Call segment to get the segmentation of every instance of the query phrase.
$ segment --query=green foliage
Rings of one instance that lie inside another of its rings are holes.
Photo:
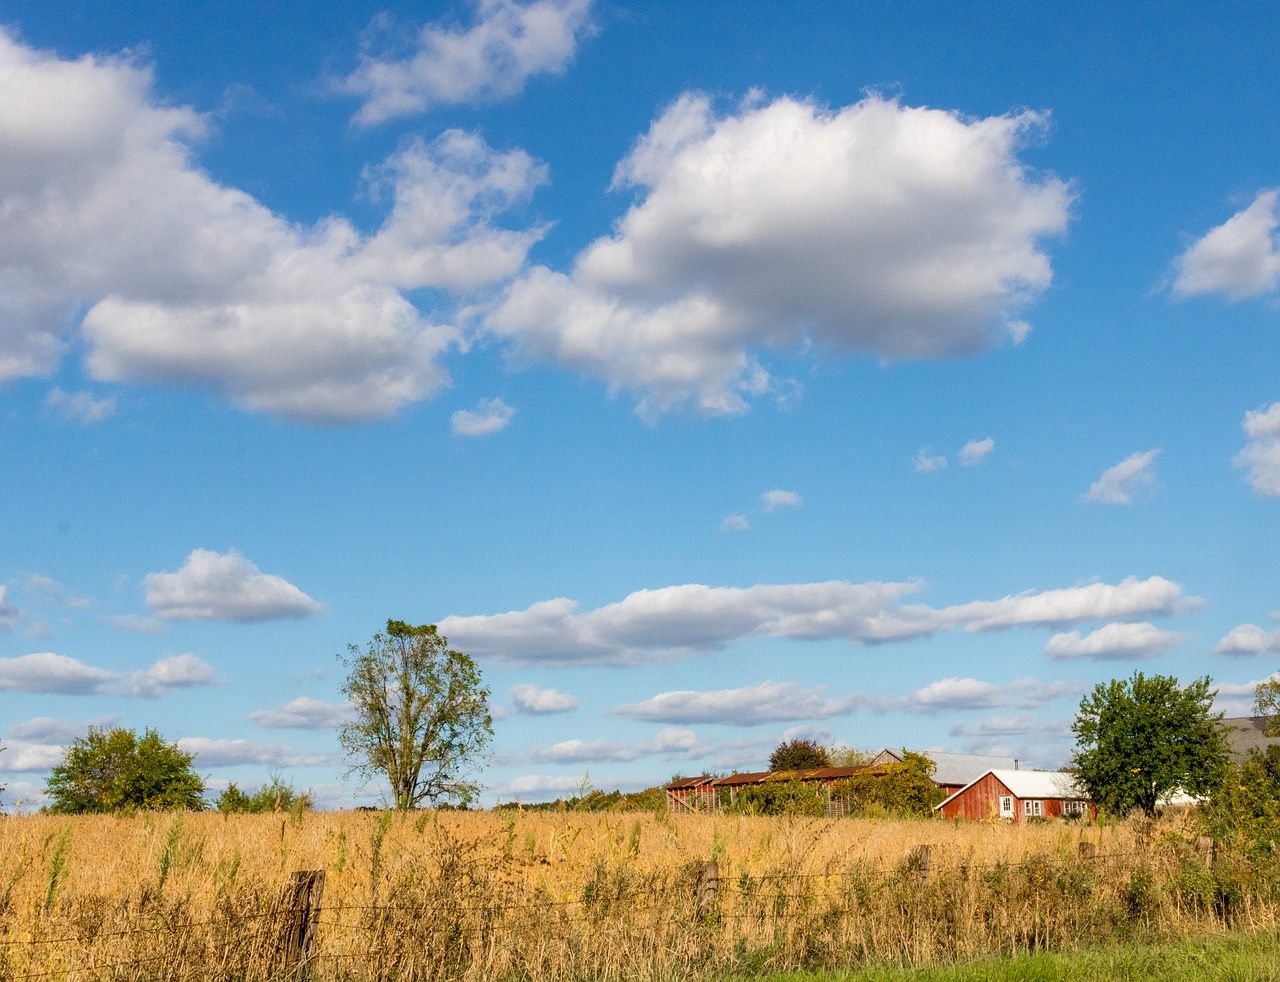
[[[829,766],[836,767],[845,767],[866,766],[870,764],[876,755],[868,751],[849,747],[841,743],[834,743],[824,748],[829,759]]]
[[[492,717],[488,707],[489,689],[483,685],[479,668],[470,656],[449,648],[447,639],[439,634],[435,625],[412,626],[400,621],[388,620],[385,633],[377,633],[364,650],[352,644],[343,660],[349,672],[342,690],[355,708],[355,718],[339,731],[339,741],[354,763],[353,770],[365,777],[382,776],[389,782],[395,807],[404,811],[425,802],[455,800],[467,805],[477,797],[480,785],[469,776],[473,767],[481,760],[492,737]]]
[[[772,777],[759,784],[749,785],[736,789],[731,800],[721,801],[726,813],[756,815],[798,815],[821,816],[825,814],[826,799],[823,789],[805,782]],[[721,794],[728,800],[729,796],[726,788]]]
[[[1253,749],[1244,763],[1227,765],[1219,784],[1214,790],[1209,805],[1204,811],[1206,831],[1221,842],[1241,839],[1255,843],[1268,843],[1280,837],[1280,746],[1268,746],[1263,753]]]
[[[783,771],[806,770],[831,766],[830,759],[826,748],[811,740],[797,740],[781,743],[769,757],[769,771]]]
[[[935,765],[933,761],[917,753],[906,752],[902,761],[874,767],[837,782],[831,791],[834,797],[851,800],[859,811],[882,809],[886,812],[909,815],[932,815],[934,806],[943,800],[945,795],[932,780]]]
[[[129,809],[168,810],[203,810],[203,781],[191,766],[194,756],[163,740],[155,730],[147,729],[140,739],[135,731],[119,727],[94,728],[67,748],[62,763],[53,768],[46,789],[51,801],[48,810],[55,813],[98,813]]]
[[[1227,761],[1226,739],[1218,723],[1223,715],[1212,711],[1213,696],[1208,675],[1181,687],[1174,677],[1136,673],[1129,679],[1100,683],[1083,699],[1073,726],[1077,745],[1072,758],[1078,780],[1101,809],[1118,817],[1137,809],[1153,817],[1160,799],[1180,789],[1194,795],[1207,795],[1220,784]]]
[[[270,781],[251,793],[243,792],[233,781],[220,794],[215,803],[216,809],[222,813],[252,813],[310,811],[314,806],[309,794],[297,791],[291,783],[285,783],[278,774],[272,774]]]
[[[1271,736],[1280,736],[1280,677],[1268,679],[1259,683],[1255,688],[1253,715],[1266,718],[1266,735]]]

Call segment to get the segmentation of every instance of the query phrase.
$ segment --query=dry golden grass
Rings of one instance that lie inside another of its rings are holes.
[[[1171,820],[1154,829],[1050,823],[1027,826],[919,821],[631,814],[423,812],[404,816],[355,813],[250,816],[213,814],[0,818],[0,975],[136,979],[267,979],[281,972],[282,897],[293,870],[324,869],[326,876],[313,976],[320,979],[661,979],[706,977],[719,973],[888,962],[929,964],[1013,951],[1072,948],[1110,938],[1191,935],[1228,926],[1262,928],[1278,923],[1280,874],[1240,857],[1220,856],[1210,869],[1194,848],[1195,831],[1187,820]],[[700,909],[695,892],[699,868],[713,858],[720,883],[714,902]],[[931,867],[924,877],[909,856],[916,845],[931,846]],[[1081,860],[1079,842],[1095,844],[1098,858]]]

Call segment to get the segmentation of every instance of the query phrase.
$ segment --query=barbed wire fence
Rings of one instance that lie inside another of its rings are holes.
[[[14,924],[0,921],[0,977],[15,982],[39,979],[221,979],[288,980],[382,977],[384,967],[393,967],[397,978],[457,978],[487,953],[499,950],[532,924],[588,932],[621,923],[652,938],[693,937],[704,942],[722,934],[737,942],[747,936],[743,929],[797,925],[829,930],[838,919],[853,920],[871,914],[866,891],[894,887],[897,902],[910,904],[937,878],[1038,873],[1047,884],[1085,866],[1102,880],[1119,878],[1136,867],[1134,851],[1103,851],[1093,842],[1079,841],[1076,856],[1035,854],[1018,859],[937,858],[931,845],[911,846],[894,862],[856,862],[849,866],[804,872],[795,870],[729,875],[715,858],[690,865],[655,888],[654,882],[599,884],[589,880],[575,897],[536,896],[507,901],[483,901],[446,890],[430,902],[325,903],[325,870],[295,871],[276,897],[247,912],[230,906],[202,919],[141,912],[107,929],[89,923],[81,930],[38,936],[40,924],[27,925],[28,937],[14,936]],[[1191,848],[1197,863],[1210,871],[1221,854],[1213,840],[1201,837]],[[405,939],[420,939],[421,950],[405,950]]]

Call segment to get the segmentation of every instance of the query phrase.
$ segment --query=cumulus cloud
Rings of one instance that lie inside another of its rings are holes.
[[[761,501],[764,511],[771,512],[781,508],[798,507],[802,502],[802,496],[795,492],[779,489],[771,489],[762,494]]]
[[[46,745],[61,745],[68,744],[85,735],[91,727],[109,727],[119,723],[119,716],[102,716],[91,720],[76,722],[46,716],[42,716],[10,724],[5,731],[8,737]]]
[[[971,467],[981,463],[995,448],[994,438],[988,437],[980,440],[969,440],[961,449],[958,454],[962,466]]]
[[[1046,645],[1045,652],[1053,660],[1083,659],[1102,660],[1135,660],[1158,657],[1181,641],[1181,635],[1175,632],[1164,631],[1147,622],[1107,624],[1084,636],[1077,631],[1054,634]]]
[[[514,275],[542,229],[503,230],[494,217],[545,181],[545,170],[522,152],[497,153],[475,135],[450,130],[430,143],[411,142],[367,175],[372,197],[391,202],[383,226],[367,236],[337,215],[306,228],[292,224],[240,190],[216,183],[192,161],[191,147],[204,133],[204,119],[187,107],[164,105],[153,94],[150,70],[124,57],[86,56],[72,62],[24,46],[0,29],[0,142],[6,149],[0,194],[0,380],[50,374],[69,347],[77,318],[91,376],[104,381],[138,380],[209,388],[238,406],[317,424],[384,418],[406,402],[428,397],[447,382],[436,358],[459,337],[455,328],[427,320],[404,294],[418,289],[467,290]],[[72,394],[54,401],[84,414],[104,411]]]
[[[629,743],[605,740],[586,742],[574,739],[559,742],[550,746],[533,746],[524,757],[531,763],[549,763],[572,764],[608,762],[626,762],[652,756],[664,756],[670,759],[690,759],[704,755],[712,748],[700,740],[692,730],[675,727],[667,727],[660,730],[652,739]]]
[[[147,574],[143,582],[146,604],[158,617],[168,620],[221,620],[245,623],[270,620],[313,617],[323,612],[324,607],[278,575],[263,574],[257,566],[233,549],[224,554],[202,549],[192,550],[180,571]]]
[[[249,719],[257,725],[269,728],[304,729],[327,729],[340,727],[351,719],[351,707],[347,704],[334,704],[309,697],[302,696],[272,709],[255,711],[249,714]]]
[[[948,462],[946,457],[941,455],[933,455],[930,448],[922,448],[918,451],[913,466],[915,473],[934,473],[946,469]]]
[[[721,531],[746,531],[750,529],[750,523],[746,516],[740,513],[731,513],[722,520],[720,527]]]
[[[87,665],[76,659],[50,652],[40,652],[12,658],[0,658],[0,690],[85,695],[102,691],[107,684],[117,680],[115,674],[103,669]]]
[[[832,717],[850,712],[858,700],[828,698],[825,686],[805,688],[796,683],[768,680],[757,685],[711,691],[680,690],[661,693],[639,703],[623,705],[610,710],[612,714],[639,720],[685,724],[696,723],[714,723],[738,726],[752,726],[760,723]]]
[[[553,688],[542,688],[527,682],[511,686],[510,695],[518,713],[533,715],[553,714],[571,711],[579,707],[580,703],[576,697]]]
[[[532,75],[562,73],[575,54],[577,44],[589,30],[588,17],[592,0],[535,0],[526,4],[507,0],[476,0],[475,23],[463,29],[430,22],[421,28],[412,52],[406,57],[384,56],[367,49],[357,70],[337,84],[340,90],[365,99],[354,120],[361,125],[374,125],[396,117],[417,114],[442,105],[496,101],[519,93]]]
[[[1139,489],[1150,486],[1154,482],[1153,463],[1161,450],[1155,449],[1133,454],[1117,464],[1105,470],[1097,481],[1092,484],[1085,496],[1085,500],[1093,503],[1126,505],[1131,503],[1134,495]]]
[[[1234,459],[1235,466],[1247,470],[1247,482],[1256,494],[1267,496],[1280,496],[1280,401],[1263,409],[1247,412],[1242,423],[1247,439],[1246,445]]]
[[[456,410],[451,417],[451,426],[453,434],[472,437],[489,435],[501,431],[510,423],[516,413],[515,409],[505,404],[501,398],[481,399],[476,410]]]
[[[939,609],[899,601],[920,589],[920,582],[854,584],[845,581],[732,588],[691,584],[634,592],[621,601],[580,614],[574,601],[565,597],[536,603],[524,610],[493,615],[449,616],[440,621],[441,632],[476,656],[526,664],[636,664],[651,656],[672,657],[720,649],[735,641],[755,636],[808,640],[844,639],[862,645],[921,637],[957,627],[976,633],[1018,627],[1057,627],[1091,621],[1171,614],[1195,606],[1199,599],[1185,597],[1181,585],[1155,575],[1144,580],[1129,576],[1117,584],[1098,583],[1015,595],[992,601],[977,601]]]
[[[1051,283],[1051,267],[1039,241],[1064,230],[1073,193],[1061,180],[1029,171],[1016,156],[1028,134],[1041,129],[1046,119],[1035,112],[973,120],[936,109],[906,107],[876,95],[834,111],[786,96],[764,103],[754,97],[729,114],[719,115],[705,96],[686,93],[664,112],[615,170],[614,187],[637,190],[639,198],[611,234],[587,246],[567,274],[536,266],[519,278],[485,321],[530,358],[554,361],[604,380],[612,391],[634,392],[641,415],[654,415],[689,403],[712,414],[744,412],[750,399],[778,387],[758,358],[764,349],[790,349],[806,338],[819,353],[865,353],[888,359],[967,355],[1025,335],[1028,328],[1014,313]]]
[[[1079,696],[1084,688],[1077,683],[1066,681],[1042,682],[1034,678],[1026,678],[1002,685],[971,678],[946,678],[929,684],[907,696],[902,704],[910,711],[928,713],[940,710],[967,710],[1011,705],[1026,709],[1037,708],[1054,699],[1063,696]],[[891,702],[886,705],[891,709],[896,704]]]
[[[1176,277],[1172,290],[1176,298],[1208,293],[1221,293],[1234,300],[1257,296],[1274,291],[1280,283],[1280,237],[1275,233],[1280,222],[1280,190],[1273,189],[1260,192],[1252,204],[1194,242],[1175,262]]]
[[[8,629],[17,621],[20,615],[20,610],[7,599],[7,585],[0,584],[0,630]]]
[[[1253,624],[1244,624],[1231,629],[1215,646],[1214,653],[1231,656],[1248,656],[1273,653],[1280,651],[1280,629],[1270,631]]]
[[[956,723],[949,727],[948,736],[990,740],[1019,736],[1064,737],[1070,733],[1070,721],[1045,719],[1031,714],[1002,714],[971,723]]]
[[[44,401],[45,410],[65,422],[73,422],[86,425],[107,419],[116,412],[116,401],[114,395],[96,399],[92,393],[85,391],[67,392],[56,386],[48,392]]]
[[[215,739],[203,737],[182,737],[175,742],[183,752],[196,755],[196,765],[200,767],[211,766],[229,766],[243,764],[261,764],[278,767],[320,765],[332,762],[332,755],[324,753],[306,752],[280,745],[239,739]]]
[[[219,677],[212,667],[193,654],[187,653],[160,659],[147,669],[131,673],[122,680],[121,691],[126,696],[145,698],[158,698],[173,690],[220,684],[225,680]]]

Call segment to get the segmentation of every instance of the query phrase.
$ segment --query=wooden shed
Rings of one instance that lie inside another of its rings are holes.
[[[943,817],[979,820],[999,818],[1022,824],[1032,818],[1096,815],[1096,808],[1083,790],[1076,786],[1073,775],[1063,772],[999,769],[991,769],[934,807]]]
[[[711,811],[719,810],[723,800],[733,801],[741,788],[771,781],[797,781],[819,787],[828,793],[836,782],[868,769],[869,765],[859,766],[739,773],[717,778],[706,775],[679,779],[664,786],[667,796],[668,806],[670,810]]]

